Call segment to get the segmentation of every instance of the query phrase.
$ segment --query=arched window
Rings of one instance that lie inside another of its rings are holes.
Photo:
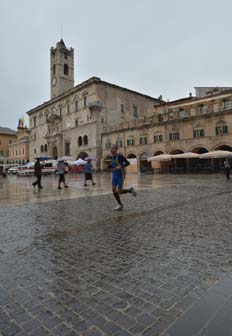
[[[216,124],[215,131],[216,135],[221,135],[228,134],[228,126],[224,121],[220,121]]]
[[[69,68],[68,64],[64,64],[64,75],[69,75]]]
[[[88,137],[86,134],[83,138],[83,141],[84,145],[88,145]]]
[[[67,114],[71,113],[70,112],[70,104],[68,102],[67,107]]]
[[[82,146],[82,137],[80,135],[78,138],[78,146]]]
[[[75,112],[79,111],[78,110],[78,100],[75,100]]]
[[[41,152],[45,151],[44,150],[44,148],[42,144],[41,146]]]

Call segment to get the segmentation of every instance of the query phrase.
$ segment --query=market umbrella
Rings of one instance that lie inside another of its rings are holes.
[[[223,158],[232,158],[232,152],[228,151],[220,150],[215,150],[217,151],[213,151],[202,154],[200,154],[200,158],[202,159],[206,159]]]
[[[198,158],[200,157],[200,155],[196,153],[190,152],[186,152],[184,153],[173,155],[172,154],[172,158],[181,158],[185,159]]]
[[[170,161],[173,157],[173,155],[169,154],[161,154],[156,156],[150,157],[146,160],[149,162],[154,161]]]
[[[77,166],[84,165],[88,162],[84,160],[80,158],[81,159],[79,159],[75,161],[74,160],[72,164]]]
[[[85,157],[84,161],[85,160],[86,161],[90,160],[93,161],[97,161],[96,157]]]
[[[63,157],[59,157],[58,160],[59,161],[73,161],[74,160],[73,157],[69,156],[61,156]]]

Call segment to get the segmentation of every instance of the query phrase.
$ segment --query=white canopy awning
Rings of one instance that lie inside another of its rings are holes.
[[[199,154],[191,152],[187,152],[183,153],[174,155],[172,155],[172,158],[182,158],[186,159],[191,158],[199,158],[200,156]]]
[[[146,160],[149,162],[154,161],[170,161],[172,159],[172,155],[170,154],[161,154],[156,156],[150,157]]]
[[[218,150],[214,151],[213,151],[202,154],[200,156],[201,159],[222,158],[226,158],[231,157],[232,159],[232,152],[228,151]]]

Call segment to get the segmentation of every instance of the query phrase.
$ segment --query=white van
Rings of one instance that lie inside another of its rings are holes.
[[[57,161],[55,160],[47,160],[42,162],[41,163],[43,167],[42,172],[43,175],[46,175],[55,174],[57,170]]]

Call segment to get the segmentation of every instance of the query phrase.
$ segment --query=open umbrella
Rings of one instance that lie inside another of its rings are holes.
[[[173,155],[167,154],[161,154],[156,156],[150,157],[146,160],[149,162],[154,161],[170,161],[172,159]]]
[[[232,152],[228,151],[220,150],[215,150],[217,151],[213,151],[202,154],[200,156],[201,159],[207,159],[224,158],[232,158]]]
[[[61,156],[63,157],[59,157],[58,160],[59,161],[73,161],[74,159],[70,156]]]
[[[97,161],[96,157],[85,157],[84,161],[85,160],[86,161],[90,160],[93,161]]]
[[[88,162],[84,160],[80,158],[81,159],[79,159],[75,161],[73,161],[73,165],[80,166],[80,165],[84,165]]]

